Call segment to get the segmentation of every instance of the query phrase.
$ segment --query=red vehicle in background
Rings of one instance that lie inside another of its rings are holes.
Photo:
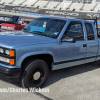
[[[21,21],[17,21],[19,22],[15,24],[3,23],[1,25],[1,31],[18,31],[22,29],[33,20],[23,20]]]

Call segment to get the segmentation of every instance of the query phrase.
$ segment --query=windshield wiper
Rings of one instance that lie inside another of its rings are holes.
[[[44,32],[36,31],[31,31],[34,33],[35,32],[39,33],[43,33]]]
[[[51,36],[47,34],[42,34],[42,35],[47,37],[54,38],[51,34]]]
[[[29,33],[40,35],[44,34],[42,33],[44,32],[37,31],[33,31]]]

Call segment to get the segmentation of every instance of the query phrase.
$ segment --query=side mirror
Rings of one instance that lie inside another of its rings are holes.
[[[66,36],[64,38],[63,37],[61,41],[63,42],[66,42],[75,43],[75,38],[70,37]]]

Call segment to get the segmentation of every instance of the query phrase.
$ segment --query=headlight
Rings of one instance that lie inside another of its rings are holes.
[[[4,49],[0,48],[0,53],[4,53]]]
[[[5,50],[5,53],[8,55],[10,55],[10,50]]]
[[[14,57],[15,55],[15,51],[13,50],[5,50],[5,54],[9,55],[10,57]]]
[[[2,53],[2,56],[0,56],[0,60],[1,62],[7,63],[11,65],[15,65],[15,50],[8,50],[8,49],[3,49],[3,48],[0,48],[0,53]],[[5,55],[5,54],[7,54]],[[4,54],[4,55],[3,54]],[[2,56],[3,56],[3,57]]]
[[[10,59],[3,57],[0,56],[0,61],[8,63],[10,63]]]

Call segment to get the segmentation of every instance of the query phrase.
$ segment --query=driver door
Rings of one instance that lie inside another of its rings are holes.
[[[81,64],[83,64],[85,59],[86,51],[86,45],[85,36],[85,32],[82,30],[84,30],[83,23],[80,21],[71,21],[68,26],[64,34],[66,36],[75,38],[75,42],[74,43],[66,42],[59,42],[59,48],[58,59],[59,57],[57,64],[58,64],[58,68],[56,69],[59,69],[73,66]]]

